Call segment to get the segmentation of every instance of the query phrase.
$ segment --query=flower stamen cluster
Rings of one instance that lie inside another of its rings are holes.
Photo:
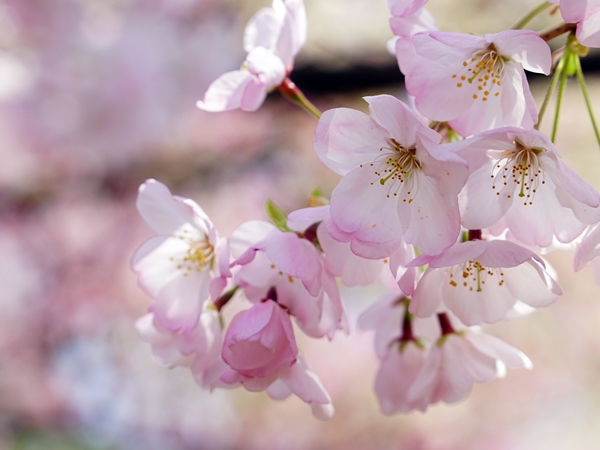
[[[497,275],[499,279],[498,284],[500,286],[504,285],[503,273],[501,269],[495,268],[486,268],[479,262],[474,260],[470,260],[459,265],[446,268],[446,270],[449,274],[449,285],[453,287],[462,287],[466,288],[470,291],[483,292],[483,286],[486,282],[487,276],[491,277]]]
[[[462,88],[465,81],[472,85],[475,80],[479,93],[473,93],[473,99],[478,99],[481,95],[481,100],[485,102],[492,95],[497,98],[501,93],[495,89],[501,87],[504,74],[504,67],[505,61],[492,44],[486,50],[477,53],[469,59],[462,62],[463,69],[457,73],[452,74],[452,78],[457,79],[456,88]],[[465,67],[472,74],[464,73]]]
[[[536,148],[530,148],[515,140],[515,149],[506,152],[502,158],[501,157],[493,168],[491,178],[495,179],[491,189],[495,190],[498,188],[496,181],[500,181],[503,185],[495,194],[499,196],[503,187],[507,185],[511,178],[515,184],[519,185],[519,191],[518,196],[522,198],[525,197],[524,206],[533,205],[533,199],[538,189],[540,184],[545,184],[543,166],[543,162],[538,156],[544,152],[544,149]],[[507,198],[511,198],[511,194],[507,194]],[[514,192],[510,188],[508,192]],[[542,178],[540,181],[540,174]]]

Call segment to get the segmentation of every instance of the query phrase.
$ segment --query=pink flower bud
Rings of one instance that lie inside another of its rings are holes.
[[[289,315],[275,302],[271,300],[267,300],[237,314],[233,319],[226,333],[222,350],[222,358],[231,368],[248,377],[265,377],[280,368],[286,368],[295,363],[298,351]]]

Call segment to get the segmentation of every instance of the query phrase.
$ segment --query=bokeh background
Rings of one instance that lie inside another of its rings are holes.
[[[548,254],[566,293],[557,304],[518,321],[493,326],[486,329],[529,354],[535,369],[511,372],[506,379],[477,386],[468,400],[456,406],[436,405],[425,414],[381,416],[371,387],[377,366],[370,334],[355,331],[355,319],[383,290],[379,287],[345,289],[344,294],[353,332],[329,342],[303,339],[301,348],[333,398],[338,413],[327,423],[313,418],[308,407],[295,398],[280,402],[241,390],[202,393],[185,369],[166,370],[153,361],[148,347],[137,339],[132,322],[144,313],[151,300],[139,290],[127,264],[136,247],[152,234],[134,209],[138,185],[151,176],[167,184],[174,193],[195,199],[210,215],[222,235],[228,235],[245,220],[265,217],[262,206],[268,197],[290,211],[305,205],[308,193],[317,185],[328,195],[338,180],[311,153],[315,120],[274,93],[257,113],[234,112],[210,114],[194,108],[212,80],[226,71],[238,68],[245,56],[240,44],[245,23],[258,8],[270,5],[267,0],[0,0],[0,449],[158,449],[281,449],[530,450],[597,449],[600,439],[600,292],[589,269],[573,274],[571,250]],[[385,0],[306,0],[310,34],[292,77],[321,110],[342,106],[365,110],[364,95],[388,93],[404,98],[401,75],[384,45],[391,36]],[[504,30],[535,4],[535,0],[430,0],[430,8],[443,30],[482,33]],[[557,143],[565,159],[588,181],[600,189],[600,155],[580,92],[573,81],[568,88]],[[594,106],[600,112],[600,84],[594,72],[586,73]],[[539,105],[550,80],[536,76],[531,85]],[[551,19],[531,24],[539,30],[553,23]]]

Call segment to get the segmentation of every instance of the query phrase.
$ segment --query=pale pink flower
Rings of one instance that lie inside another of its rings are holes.
[[[467,326],[498,322],[505,318],[518,299],[531,307],[543,307],[551,304],[563,293],[558,284],[547,272],[543,260],[534,253],[511,242],[498,240],[494,241],[475,240],[457,244],[437,256],[432,257],[424,255],[418,256],[410,265],[430,265],[418,284],[410,304],[410,312],[420,317],[428,317],[435,313],[441,302]]]
[[[524,130],[516,128],[503,128],[481,134],[458,144],[464,149],[457,151],[468,162],[471,173],[461,196],[461,215],[463,226],[469,229],[480,229],[490,227],[502,219],[514,237],[525,244],[546,247],[552,244],[554,238],[563,243],[570,242],[582,233],[587,224],[594,224],[600,220],[600,194],[560,160],[560,154],[548,137],[536,130]]]
[[[565,21],[571,23],[577,23],[576,36],[578,41],[583,45],[596,48],[600,47],[600,0],[561,0],[560,5],[561,13]]]
[[[434,404],[440,401],[447,403],[456,403],[467,397],[471,390],[474,383],[484,383],[505,375],[507,368],[532,368],[531,361],[523,353],[498,339],[472,330],[464,330],[459,332],[444,335],[431,350],[407,393],[407,401],[419,404]]]
[[[272,7],[259,10],[251,19],[247,25],[244,34],[244,49],[249,53],[240,70],[229,72],[221,76],[210,85],[203,100],[197,102],[198,108],[208,111],[224,111],[239,108],[246,111],[254,111],[262,105],[268,93],[281,84],[292,69],[294,58],[306,41],[306,16],[302,0],[273,0]]]
[[[438,254],[456,241],[460,231],[457,195],[467,179],[468,170],[464,161],[439,143],[442,136],[427,127],[400,101],[388,94],[364,98],[369,104],[371,116],[349,109],[341,108],[328,111],[321,116],[315,132],[317,139],[312,146],[323,163],[343,177],[331,196],[330,214],[337,227],[349,237],[343,240],[378,245],[389,255],[398,249],[401,238],[428,254]]]
[[[289,367],[296,362],[298,351],[292,326],[289,315],[275,301],[268,299],[260,303],[255,304],[249,309],[236,314],[227,328],[222,349],[222,358],[230,367],[246,377],[264,377],[271,374],[281,367]]]
[[[154,317],[154,322],[169,331],[186,333],[194,328],[198,322],[204,303],[211,294],[215,300],[225,285],[225,277],[230,276],[229,267],[229,253],[227,243],[223,238],[219,238],[216,230],[205,212],[192,200],[174,196],[165,185],[155,180],[148,180],[140,186],[137,202],[138,211],[142,217],[159,235],[153,237],[140,246],[132,258],[130,268],[139,275],[138,283],[146,292],[156,300],[151,307]]]
[[[274,290],[278,303],[285,307],[296,320],[302,331],[313,337],[333,336],[336,330],[347,330],[347,324],[335,277],[325,269],[324,257],[313,243],[299,233],[289,232],[282,232],[269,223],[258,221],[251,221],[242,225],[233,233],[230,241],[234,254],[237,258],[234,264],[240,267],[234,278],[235,283],[243,288],[248,299],[253,302],[258,302],[267,297],[270,290]]]
[[[359,328],[363,330],[375,330],[375,350],[381,363],[375,379],[375,390],[383,413],[388,415],[418,409],[424,410],[428,404],[421,402],[408,402],[406,394],[422,365],[426,355],[424,341],[434,341],[440,335],[439,328],[433,319],[427,320],[406,316],[406,303],[408,299],[400,292],[390,292],[382,297],[361,314],[358,321]]]
[[[508,30],[495,34],[489,34],[484,37],[445,32],[422,32],[413,36],[412,41],[419,59],[406,76],[406,86],[409,93],[415,97],[415,105],[422,114],[432,120],[449,122],[450,126],[461,135],[466,136],[502,126],[518,126],[531,129],[537,121],[537,111],[523,68],[533,72],[549,74],[551,67],[551,50],[536,32],[528,30]]]

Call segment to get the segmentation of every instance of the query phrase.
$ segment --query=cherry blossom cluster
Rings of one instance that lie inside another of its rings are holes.
[[[330,397],[298,348],[297,334],[332,339],[336,333],[349,331],[339,287],[381,283],[389,290],[359,317],[358,328],[374,331],[376,353],[381,363],[375,378],[375,389],[383,414],[424,410],[438,402],[455,403],[467,397],[473,386],[505,375],[507,368],[531,368],[532,363],[521,351],[482,331],[481,326],[521,316],[556,302],[562,291],[549,264],[540,255],[563,245],[578,245],[574,269],[578,270],[600,254],[600,194],[563,162],[554,141],[538,130],[539,116],[524,70],[548,75],[559,70],[562,58],[583,56],[582,46],[600,46],[600,0],[574,0],[542,4],[534,13],[562,14],[565,23],[546,33],[516,28],[483,36],[439,31],[423,0],[387,0],[394,39],[387,44],[397,58],[412,104],[408,105],[389,95],[365,97],[370,115],[349,108],[335,108],[320,114],[289,79],[295,57],[306,40],[306,17],[302,0],[274,0],[272,7],[260,10],[250,21],[244,33],[244,49],[249,53],[240,70],[221,75],[210,87],[198,107],[210,111],[257,110],[269,92],[276,89],[318,117],[313,148],[320,161],[341,177],[329,200],[314,192],[309,207],[287,214],[270,202],[266,205],[271,221],[244,222],[228,239],[220,237],[210,219],[194,201],[175,196],[160,182],[150,179],[140,187],[137,208],[144,219],[158,234],[140,247],[132,259],[132,268],[139,276],[139,285],[154,299],[147,314],[136,323],[140,338],[150,344],[155,358],[169,367],[188,366],[202,389],[242,387],[250,391],[266,391],[274,400],[294,394],[310,405],[317,418],[329,418],[335,411]],[[547,40],[568,33],[567,48],[553,55]],[[226,323],[221,310],[236,304],[239,311]]]

